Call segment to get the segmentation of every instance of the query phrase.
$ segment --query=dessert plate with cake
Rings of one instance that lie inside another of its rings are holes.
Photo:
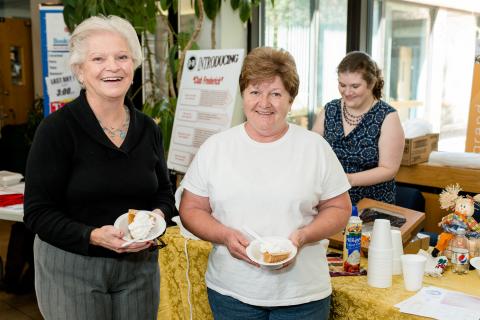
[[[128,212],[118,217],[114,224],[115,227],[123,231],[125,235],[123,239],[128,242],[122,246],[126,246],[131,243],[136,242],[143,242],[152,240],[162,235],[166,228],[166,222],[161,216],[149,211],[130,209]]]
[[[254,239],[246,249],[247,256],[253,261],[259,264],[262,269],[275,270],[280,268],[287,262],[294,258],[297,253],[297,248],[289,239],[273,236],[268,237],[263,237],[260,239]]]

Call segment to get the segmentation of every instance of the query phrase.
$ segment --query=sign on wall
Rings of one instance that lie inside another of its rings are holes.
[[[40,22],[42,62],[42,71],[44,82],[43,90],[44,100],[44,115],[46,116],[52,112],[56,111],[64,105],[78,96],[80,91],[80,86],[72,74],[68,65],[69,52],[68,47],[68,43],[70,35],[63,19],[63,6],[46,6],[40,5]]]
[[[182,78],[180,86],[168,157],[168,168],[181,172],[185,172],[201,144],[210,136],[231,126],[238,86],[238,80],[243,60],[244,49],[225,49],[223,50],[203,50],[187,51],[185,59]]]

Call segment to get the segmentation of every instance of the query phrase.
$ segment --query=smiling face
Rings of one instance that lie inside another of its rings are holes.
[[[90,103],[95,102],[118,100],[122,102],[132,82],[134,70],[132,56],[126,41],[120,35],[110,32],[100,32],[92,34],[85,42],[86,50],[85,60],[78,68],[78,79],[84,84],[87,94]]]
[[[365,108],[369,108],[371,104],[374,99],[371,86],[364,80],[360,72],[343,72],[338,74],[338,89],[345,104],[349,108],[362,110]]]
[[[473,216],[474,212],[474,203],[472,199],[466,198],[461,198],[455,201],[455,211],[458,213],[466,216],[469,217]]]
[[[272,142],[282,137],[287,130],[288,126],[286,119],[287,115],[291,108],[291,96],[286,90],[279,76],[275,76],[272,80],[262,82],[248,85],[243,92],[243,102],[244,112],[247,118],[247,122],[245,127],[248,134],[251,138],[259,142]]]

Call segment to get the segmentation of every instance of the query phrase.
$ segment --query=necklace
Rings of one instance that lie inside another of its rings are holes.
[[[117,128],[111,126],[109,127],[105,125],[104,126],[100,120],[98,120],[100,124],[100,125],[107,136],[108,136],[112,139],[113,139],[117,136],[122,140],[124,140],[126,136],[128,130],[130,117],[129,109],[124,105],[124,109],[126,114],[125,120],[121,127]]]
[[[376,101],[376,99],[374,99],[372,104],[370,107],[370,108],[360,115],[354,115],[350,113],[345,105],[344,101],[342,99],[342,113],[345,121],[351,126],[356,126],[360,123],[367,112],[372,108]]]

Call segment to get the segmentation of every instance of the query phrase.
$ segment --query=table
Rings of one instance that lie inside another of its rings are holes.
[[[212,247],[210,243],[199,240],[189,240],[180,235],[179,227],[168,227],[162,239],[168,245],[160,250],[159,261],[161,273],[160,302],[158,318],[175,320],[192,319],[208,320],[213,319],[208,303],[204,276],[206,269],[208,255]],[[419,317],[401,313],[393,305],[415,294],[403,289],[403,280],[401,276],[393,276],[392,287],[385,289],[368,287],[366,275],[356,277],[332,277],[332,284],[333,290],[331,319],[419,319]],[[474,295],[480,296],[480,278],[473,270],[466,275],[455,275],[448,270],[442,278],[424,277],[424,285],[430,285],[463,292]],[[188,267],[188,277],[191,284],[190,289],[186,277]],[[190,259],[186,260],[185,248],[186,248]],[[188,301],[190,291],[191,308]],[[367,261],[362,260],[365,266]]]
[[[159,254],[160,274],[160,303],[158,315],[158,319],[180,320],[189,319],[197,319],[206,320],[213,319],[208,302],[206,287],[204,277],[206,271],[208,256],[212,247],[211,243],[200,240],[192,240],[184,238],[180,233],[179,227],[169,227],[161,239],[168,245],[161,249]],[[187,279],[191,281],[191,287],[189,291]],[[189,260],[186,259],[185,248],[187,249]],[[190,298],[192,308],[188,307]],[[190,317],[190,309],[192,313],[192,317]],[[187,267],[188,269],[188,279],[187,276]]]
[[[480,193],[480,184],[477,182],[480,175],[480,170],[476,169],[461,168],[444,166],[426,163],[422,163],[411,166],[401,166],[395,178],[397,182],[427,187],[432,187],[442,189],[449,185],[457,183],[462,187],[463,191],[474,193]]]
[[[21,222],[23,222],[23,203],[18,205],[11,206],[5,207],[0,207],[0,219]],[[25,184],[23,183],[18,184],[6,187],[0,187],[0,194],[24,193]]]

